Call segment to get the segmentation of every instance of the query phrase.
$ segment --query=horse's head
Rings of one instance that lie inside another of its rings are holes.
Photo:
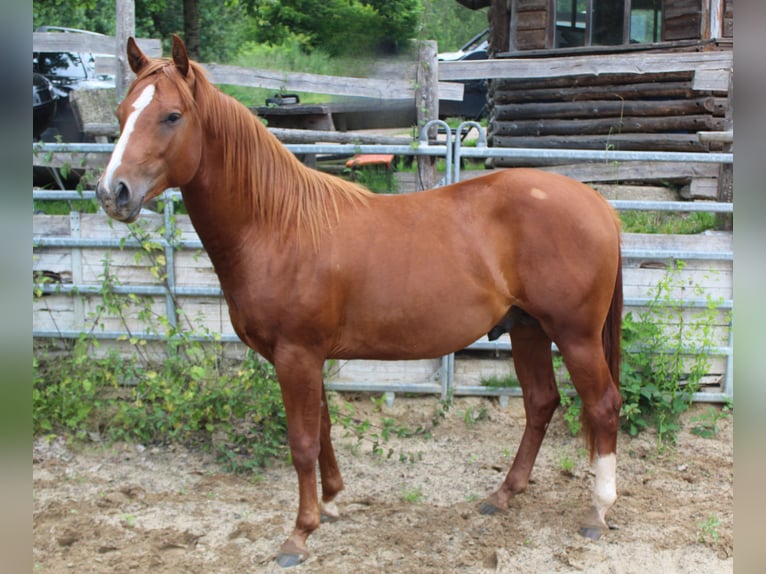
[[[172,60],[150,60],[139,48],[132,37],[127,44],[128,61],[137,78],[117,110],[121,133],[106,169],[98,183],[96,193],[101,204],[108,215],[120,221],[131,222],[137,219],[142,205],[168,188],[182,186],[189,182],[198,170],[202,146],[200,124],[193,97],[195,74],[184,45],[180,38],[173,36]]]

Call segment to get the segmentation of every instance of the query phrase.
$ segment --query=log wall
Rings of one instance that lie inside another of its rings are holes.
[[[548,76],[502,78],[492,79],[489,90],[490,110],[488,129],[490,146],[497,147],[552,148],[702,152],[724,151],[722,143],[701,138],[699,132],[718,132],[729,128],[726,117],[730,104],[728,92],[732,61],[720,60],[721,50],[699,52],[700,60],[689,59],[688,69],[679,69],[678,63],[695,50],[680,52],[653,52],[644,59],[634,52],[629,56],[637,61],[635,69],[612,73],[594,73],[605,58],[604,54],[571,56],[571,68],[561,65],[568,57],[558,57]],[[499,158],[491,163],[496,167],[523,165],[517,160]],[[703,62],[707,54],[720,65],[709,66]],[[587,73],[572,75],[572,68],[587,68]],[[525,165],[550,165],[554,162],[534,162]],[[540,58],[540,69],[546,66],[546,58]],[[615,60],[623,56],[614,54]]]

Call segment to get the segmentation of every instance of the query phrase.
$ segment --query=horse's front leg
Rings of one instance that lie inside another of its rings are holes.
[[[286,567],[297,565],[308,557],[309,553],[306,543],[308,536],[320,526],[320,508],[317,495],[316,476],[316,468],[320,450],[320,434],[323,404],[322,359],[313,357],[304,350],[291,348],[276,355],[274,362],[282,393],[288,423],[288,438],[293,464],[297,474],[299,490],[299,507],[294,530],[280,548],[277,561],[281,566]]]

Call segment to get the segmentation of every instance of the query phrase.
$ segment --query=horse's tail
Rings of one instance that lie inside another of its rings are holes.
[[[602,333],[602,339],[606,360],[614,383],[619,388],[620,382],[621,344],[622,320],[623,298],[623,286],[621,253],[618,249],[617,274],[611,302]]]

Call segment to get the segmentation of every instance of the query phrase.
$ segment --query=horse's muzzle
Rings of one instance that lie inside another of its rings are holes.
[[[100,204],[106,213],[111,217],[119,221],[129,223],[136,220],[140,213],[143,199],[132,192],[130,186],[124,181],[119,179],[115,181],[111,189],[106,187],[102,176],[98,182],[96,188],[96,196]]]

